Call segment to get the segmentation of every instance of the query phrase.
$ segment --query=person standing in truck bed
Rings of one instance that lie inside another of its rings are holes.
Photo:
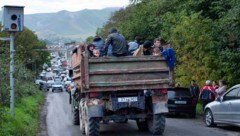
[[[109,33],[105,46],[104,51],[105,49],[105,56],[107,56],[108,50],[108,46],[111,45],[112,45],[112,55],[118,57],[123,56],[127,56],[128,54],[128,50],[127,43],[123,35],[119,34],[116,28],[111,28],[109,32]]]

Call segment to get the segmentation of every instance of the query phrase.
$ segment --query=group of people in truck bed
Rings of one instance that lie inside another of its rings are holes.
[[[90,57],[94,57],[113,56],[117,57],[124,56],[138,56],[145,55],[162,56],[166,58],[168,66],[169,66],[170,70],[173,70],[175,61],[175,55],[173,49],[172,49],[170,44],[161,44],[161,40],[159,38],[155,38],[153,46],[151,41],[146,41],[143,43],[141,42],[141,38],[137,36],[134,41],[127,43],[124,36],[118,32],[116,28],[112,28],[109,30],[109,34],[105,42],[101,37],[97,36],[94,37],[93,42],[88,45],[87,48]]]

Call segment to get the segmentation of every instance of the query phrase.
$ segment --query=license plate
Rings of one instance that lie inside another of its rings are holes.
[[[138,100],[138,98],[136,97],[120,97],[122,98],[118,98],[118,102],[137,102]]]
[[[175,104],[187,104],[187,102],[185,101],[175,101]]]

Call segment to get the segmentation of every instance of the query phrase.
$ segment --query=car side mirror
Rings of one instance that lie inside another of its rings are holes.
[[[217,98],[217,101],[222,102],[223,102],[223,96],[221,96]]]

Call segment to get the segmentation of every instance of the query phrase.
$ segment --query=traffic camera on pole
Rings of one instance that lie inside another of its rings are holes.
[[[3,11],[3,15],[2,18],[3,16],[2,23],[2,31],[7,32],[19,32],[23,31],[23,27],[24,27],[23,23],[24,17],[24,12],[23,8],[25,7],[22,6],[4,6],[2,7]]]

